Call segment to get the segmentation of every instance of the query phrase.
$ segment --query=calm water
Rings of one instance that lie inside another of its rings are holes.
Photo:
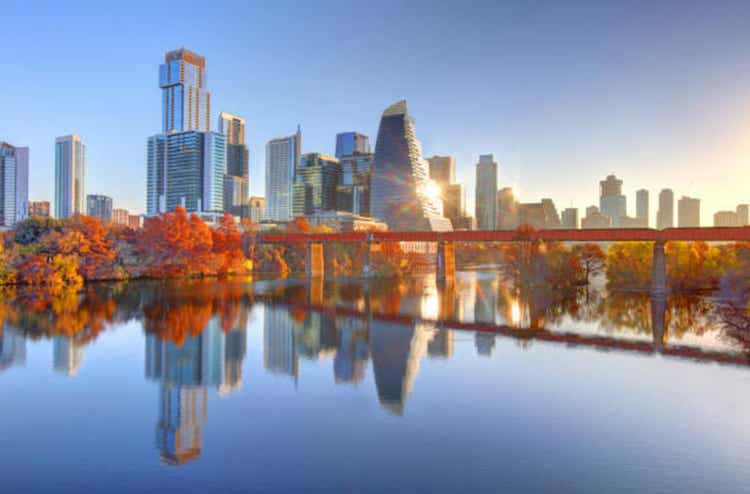
[[[398,283],[211,282],[97,285],[76,296],[41,301],[26,294],[0,303],[4,323],[0,340],[0,483],[3,492],[240,492],[258,491],[437,492],[476,490],[498,492],[750,492],[750,364],[742,344],[711,297],[673,297],[663,302],[638,294],[579,293],[572,297],[510,291],[490,273],[462,273],[455,283],[437,287],[430,276]]]

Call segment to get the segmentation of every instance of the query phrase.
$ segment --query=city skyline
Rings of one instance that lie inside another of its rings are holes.
[[[601,23],[576,34],[563,25],[527,46],[527,53],[516,53],[504,43],[489,43],[497,53],[488,53],[473,42],[461,41],[440,59],[419,35],[450,18],[457,27],[503,21],[503,14],[513,13],[527,27],[550,28],[562,13],[553,8],[535,17],[523,7],[465,6],[459,19],[448,15],[458,7],[455,3],[425,14],[425,23],[413,34],[397,34],[387,45],[409,42],[408,62],[417,64],[423,74],[400,72],[400,62],[384,60],[374,53],[372,63],[383,69],[345,78],[331,73],[313,90],[303,87],[304,78],[279,78],[283,73],[323,61],[318,54],[334,50],[328,41],[316,40],[308,30],[293,30],[310,61],[293,55],[268,66],[270,58],[291,46],[272,47],[284,33],[241,34],[249,42],[226,44],[212,38],[209,25],[201,26],[185,40],[181,34],[189,19],[178,18],[166,31],[150,34],[151,20],[128,27],[142,39],[123,41],[109,32],[115,19],[134,19],[126,11],[104,15],[89,34],[97,40],[98,46],[74,38],[59,40],[52,36],[52,21],[58,13],[52,7],[49,18],[35,18],[41,35],[5,61],[14,77],[6,81],[8,113],[29,118],[0,121],[0,137],[14,145],[31,148],[29,200],[53,200],[54,137],[77,132],[88,145],[86,192],[108,195],[133,212],[145,212],[144,193],[146,177],[142,139],[158,130],[160,95],[152,82],[163,53],[183,45],[196,50],[211,62],[211,126],[220,111],[229,111],[247,118],[250,155],[250,195],[263,196],[264,143],[273,137],[286,134],[300,122],[305,129],[305,152],[335,153],[335,134],[353,129],[375,139],[381,108],[405,96],[419,119],[419,133],[425,156],[448,155],[457,158],[457,180],[468,192],[466,211],[474,211],[473,169],[479,154],[494,154],[499,164],[499,188],[512,185],[525,202],[551,196],[562,210],[572,205],[581,211],[596,198],[596,180],[613,172],[624,181],[623,193],[630,198],[637,189],[646,188],[654,198],[663,187],[701,200],[701,224],[711,224],[714,211],[731,210],[748,200],[741,186],[750,176],[744,161],[749,150],[743,106],[750,103],[750,72],[738,68],[741,57],[734,47],[748,34],[740,31],[741,6],[704,12],[699,7],[681,8],[681,17],[671,24],[663,20],[669,6],[660,6],[648,22],[614,23],[620,7],[572,5],[572,12],[584,9]],[[377,21],[403,14],[390,33],[416,15],[419,6],[383,6],[362,11]],[[102,71],[81,80],[86,66],[104,56],[129,56],[128,72]],[[715,69],[702,71],[680,91],[671,86],[676,68],[699,64]],[[60,84],[30,91],[28,82],[51,68],[59,69]],[[117,126],[101,105],[102,97],[114,87],[119,97]],[[489,60],[506,60],[511,76],[476,57],[461,59],[467,48],[475,48]],[[635,29],[654,51],[643,57],[642,45],[627,46],[623,39]],[[723,32],[697,42],[685,37],[722,22]],[[459,73],[435,84],[435,73],[455,63]],[[248,5],[249,12],[261,22],[280,14],[274,8],[262,13]],[[331,17],[332,11],[304,6],[304,14],[316,18]],[[519,43],[530,38],[524,29],[515,28],[504,36]],[[352,41],[369,53],[376,45],[364,35]],[[223,11],[205,14],[230,26],[236,22]],[[19,43],[30,34],[15,30],[29,20],[9,24]],[[544,55],[543,40],[561,42],[553,54]],[[610,40],[595,48],[592,41],[609,28]],[[4,13],[11,19],[24,20],[24,14],[10,6]],[[623,65],[600,63],[610,54],[620,54]],[[599,76],[578,86],[588,68]],[[567,62],[574,53],[582,66],[573,71]],[[628,204],[628,216],[635,216],[633,199]],[[68,14],[73,24],[80,23],[74,10]],[[57,41],[54,61],[49,54],[53,41]],[[655,224],[655,208],[650,209],[650,223]],[[487,93],[492,83],[500,83],[494,91]],[[242,76],[253,71],[252,80]]]

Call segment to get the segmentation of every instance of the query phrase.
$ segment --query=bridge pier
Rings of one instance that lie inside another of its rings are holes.
[[[323,243],[308,241],[306,251],[306,274],[308,278],[322,278],[324,275],[325,260]]]
[[[453,279],[455,276],[455,246],[454,242],[450,241],[439,240],[437,244],[436,274],[438,280]]]
[[[663,350],[666,339],[666,320],[667,298],[663,296],[652,296],[650,301],[651,307],[651,324],[653,345],[655,350],[660,352]]]
[[[372,234],[368,233],[366,237],[364,248],[363,262],[363,266],[361,276],[366,278],[370,277],[374,274],[372,270],[371,261]]]
[[[655,297],[665,297],[668,291],[666,271],[665,246],[665,242],[658,240],[654,242],[653,250],[652,271],[651,294]]]

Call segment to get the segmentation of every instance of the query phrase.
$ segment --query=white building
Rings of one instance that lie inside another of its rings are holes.
[[[85,199],[85,183],[86,147],[79,135],[69,135],[56,138],[55,145],[55,218],[64,218],[79,214],[85,214],[86,210]]]
[[[0,222],[5,226],[10,227],[28,216],[28,188],[29,166],[29,147],[15,147],[7,143],[0,141],[0,186]]]
[[[297,132],[292,136],[274,139],[268,142],[266,146],[266,160],[265,189],[266,205],[265,218],[271,221],[282,222],[292,221],[292,188],[296,169],[299,164],[301,149],[301,133],[298,126]]]

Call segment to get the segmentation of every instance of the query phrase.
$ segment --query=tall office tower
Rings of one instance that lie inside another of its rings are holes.
[[[97,218],[103,222],[108,223],[112,221],[112,202],[113,204],[112,198],[104,195],[87,194],[87,214]]]
[[[560,218],[555,205],[552,199],[547,198],[543,198],[541,202],[545,217],[545,229],[553,229],[560,228],[561,225]]]
[[[3,226],[10,227],[28,216],[28,207],[29,147],[15,147],[0,140],[0,221]]]
[[[399,231],[419,230],[440,231],[448,231],[452,229],[450,221],[442,216],[442,205],[433,183],[429,178],[428,166],[422,155],[421,143],[416,138],[414,120],[409,116],[406,101],[402,100],[390,106],[383,112],[379,126],[371,186],[370,209],[372,217],[385,221],[392,230]]]
[[[297,170],[293,187],[293,200],[292,211],[293,217],[308,215],[323,211],[335,210],[337,198],[336,194],[341,172],[341,167],[337,158],[328,155],[317,153],[307,153],[302,156]]]
[[[518,203],[511,187],[504,187],[497,192],[496,223],[496,229],[503,230],[516,230],[520,224],[519,220]]]
[[[615,175],[608,175],[606,179],[600,182],[600,212],[604,215],[610,217],[615,225],[619,224],[619,219],[627,216],[626,205],[626,198],[622,193],[622,180],[617,179]]]
[[[636,218],[640,221],[641,226],[645,227],[649,226],[649,191],[645,189],[641,189],[636,192]]]
[[[210,130],[210,94],[206,87],[206,67],[205,58],[189,50],[183,48],[165,53],[164,63],[159,66],[159,85],[162,90],[162,133],[180,132],[193,130],[206,132]]]
[[[371,153],[371,150],[368,136],[354,132],[337,133],[336,140],[336,158],[341,159],[344,155],[361,154],[367,154]]]
[[[699,199],[683,196],[678,202],[678,227],[700,227],[700,201]]]
[[[29,201],[29,216],[50,217],[50,201]]]
[[[657,229],[673,228],[674,224],[674,192],[670,189],[663,189],[659,194],[659,207],[657,213]]]
[[[493,230],[497,227],[496,220],[497,184],[498,165],[491,153],[486,155],[480,155],[479,160],[476,166],[475,210],[476,221],[478,229],[483,230]]]
[[[162,134],[158,134],[153,136],[149,137],[147,147],[147,215],[152,216],[167,211],[166,206],[166,135]]]
[[[85,213],[85,179],[86,157],[86,147],[83,143],[81,137],[75,134],[56,138],[55,145],[55,217],[64,218]]]
[[[224,204],[224,176],[226,172],[226,152],[225,135],[215,132],[200,132],[190,131],[151,137],[148,149],[157,149],[163,145],[164,151],[163,159],[157,152],[153,161],[149,158],[149,197],[148,204],[150,215],[173,210],[181,204],[188,211],[205,211],[222,212]],[[154,213],[151,208],[153,204],[158,208]],[[164,186],[158,187],[160,177]],[[152,183],[151,177],[157,178]]]
[[[337,205],[336,209],[364,216],[370,216],[370,190],[372,170],[375,154],[355,152],[354,154],[343,155],[339,160],[341,167],[341,173],[339,183],[337,187]]]
[[[446,218],[450,219],[455,229],[460,220],[460,218],[465,216],[464,210],[463,193],[463,188],[461,184],[451,183],[446,188],[443,193],[443,211]]]
[[[249,217],[252,222],[259,223],[261,222],[265,214],[265,197],[260,197],[254,196],[249,198]]]
[[[432,180],[440,186],[444,194],[447,188],[447,187],[455,182],[455,158],[448,156],[435,156],[426,159],[429,165],[429,175]]]
[[[266,211],[266,218],[271,221],[278,222],[289,222],[292,218],[292,202],[293,198],[292,189],[296,170],[299,165],[302,143],[301,132],[298,126],[297,132],[293,135],[288,137],[273,139],[266,144],[266,167],[265,171]]]
[[[225,199],[224,210],[236,215],[247,217],[249,213],[247,203],[249,192],[249,152],[245,142],[245,120],[241,117],[223,112],[219,116],[218,131],[226,136],[227,170],[225,185]]]
[[[736,211],[738,218],[738,222],[739,222],[738,226],[748,226],[750,218],[749,219],[750,213],[750,205],[746,204],[741,204],[736,207]]]
[[[579,225],[578,216],[578,208],[567,208],[562,211],[561,218],[562,227],[568,229],[577,229]]]

